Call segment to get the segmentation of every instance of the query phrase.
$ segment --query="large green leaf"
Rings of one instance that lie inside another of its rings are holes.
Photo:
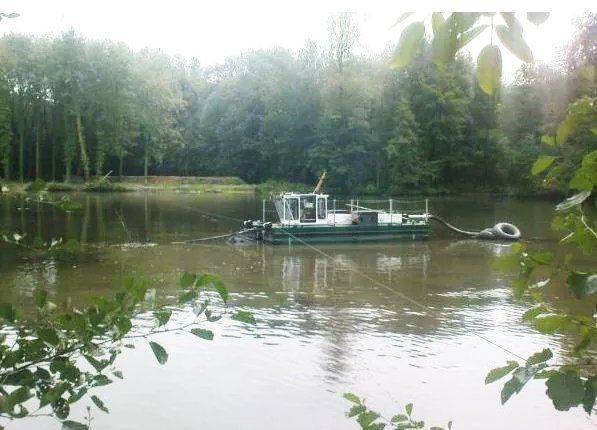
[[[214,336],[213,332],[210,330],[198,328],[194,328],[190,330],[192,334],[206,340],[213,340]]]
[[[546,392],[548,396],[552,401],[554,406],[557,410],[565,411],[582,403],[585,393],[583,382],[575,372],[569,371],[571,372],[558,373],[550,377],[546,382],[547,390]]]
[[[597,377],[593,376],[588,378],[585,382],[585,393],[583,398],[583,402],[582,402],[584,410],[589,414],[591,414],[593,407],[595,403],[597,391]]]
[[[172,311],[167,309],[161,309],[155,312],[154,311],[154,315],[158,321],[158,326],[162,326],[166,324],[167,324],[171,317],[172,313]]]
[[[585,171],[585,169],[578,169],[574,174],[569,183],[569,188],[576,190],[588,190],[588,191],[592,190],[594,186],[593,179],[590,172]]]
[[[537,175],[539,174],[548,168],[557,159],[554,156],[542,155],[533,163],[532,169],[531,171],[533,175]]]
[[[504,404],[507,402],[512,395],[519,392],[523,385],[516,377],[513,377],[505,383],[502,389],[501,394],[501,403]]]
[[[84,424],[75,421],[69,420],[67,420],[62,422],[62,430],[88,430],[88,426]]]
[[[441,12],[433,12],[432,15],[432,28],[434,35],[435,36],[436,36],[440,33],[442,28],[446,21]]]
[[[232,319],[242,322],[250,324],[256,324],[256,321],[254,317],[251,312],[240,310],[236,312],[236,313],[232,315]]]
[[[539,315],[550,312],[549,311],[549,309],[543,305],[539,305],[539,306],[532,308],[528,310],[523,314],[522,319],[525,321],[529,321],[534,319]]]
[[[151,348],[158,362],[162,365],[166,363],[168,359],[168,355],[165,349],[159,344],[155,342],[151,341],[152,342],[149,342]]]
[[[574,327],[573,323],[570,320],[566,315],[556,314],[551,314],[553,315],[542,316],[535,319],[535,326],[540,332],[548,334],[552,334],[556,332],[568,331]]]
[[[553,357],[553,353],[550,349],[546,348],[541,351],[534,354],[532,356],[527,359],[526,365],[527,367],[533,365],[545,362],[546,361]]]
[[[519,367],[518,363],[514,361],[508,361],[506,366],[501,367],[492,369],[488,374],[485,379],[485,384],[488,384],[498,380],[510,373],[513,370]]]
[[[109,411],[101,399],[99,399],[96,395],[92,395],[91,398],[91,399],[96,406],[101,410],[106,413],[109,413]]]
[[[511,31],[515,33],[522,34],[523,30],[523,27],[519,20],[518,20],[513,12],[501,12],[500,14],[506,23],[510,31]]]
[[[223,302],[227,302],[229,294],[227,289],[224,284],[220,279],[214,279],[211,283],[214,289],[216,290]]]
[[[38,330],[38,337],[45,342],[46,342],[52,345],[58,345],[59,341],[60,341],[58,336],[55,330],[50,328],[43,328]]]
[[[343,394],[343,397],[347,400],[353,403],[360,405],[361,403],[361,402],[360,398],[356,395],[352,393],[348,392],[347,392]]]
[[[528,21],[536,25],[539,25],[545,22],[549,17],[550,13],[548,12],[527,12],[526,16]]]
[[[485,24],[473,28],[461,34],[458,39],[458,49],[462,48],[482,33],[489,26]]]
[[[510,27],[503,25],[499,25],[494,28],[498,36],[498,37],[507,49],[523,61],[529,63],[533,63],[533,55],[531,50],[527,43],[524,40],[521,33],[511,29]]]
[[[425,29],[423,22],[414,22],[405,28],[402,33],[397,47],[395,51],[390,65],[397,68],[403,68],[410,64],[414,58],[416,52],[424,37]]]
[[[494,94],[497,89],[500,85],[502,66],[501,52],[497,46],[493,45],[488,45],[483,48],[479,54],[477,62],[477,74],[480,88],[486,93],[490,95]]]
[[[378,418],[380,417],[380,415],[373,411],[369,410],[367,411],[362,413],[358,415],[357,420],[357,421],[361,426],[361,428],[366,429],[368,429],[371,424]]]

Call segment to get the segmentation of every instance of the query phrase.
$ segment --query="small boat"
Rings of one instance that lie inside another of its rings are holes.
[[[413,240],[428,239],[430,217],[426,200],[416,202],[426,206],[417,210],[412,209],[413,202],[398,201],[393,199],[369,201],[352,200],[348,201],[330,200],[330,196],[319,192],[325,173],[312,193],[286,192],[263,202],[262,219],[256,221],[248,220],[243,222],[243,229],[233,237],[233,241],[261,241],[272,244],[381,241],[392,240]],[[270,221],[267,216],[275,213],[277,219]],[[273,203],[274,210],[269,209]]]

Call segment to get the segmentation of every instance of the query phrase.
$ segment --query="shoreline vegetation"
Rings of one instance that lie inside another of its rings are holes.
[[[250,184],[237,177],[231,176],[165,176],[155,175],[146,177],[142,176],[105,177],[87,182],[81,180],[70,182],[47,182],[40,180],[29,182],[0,181],[1,195],[13,195],[44,192],[49,194],[56,193],[86,192],[93,193],[116,192],[170,192],[196,194],[207,193],[219,193],[228,194],[247,193],[267,196],[287,191],[310,192],[314,187],[308,184],[271,180],[256,184]],[[425,196],[462,196],[485,195],[525,198],[551,199],[563,197],[558,193],[551,191],[524,192],[510,189],[453,190],[447,191],[442,189],[435,192],[426,193]],[[339,190],[330,190],[326,192],[340,196],[346,195]],[[363,196],[380,194],[361,192]],[[413,198],[423,194],[412,194]]]

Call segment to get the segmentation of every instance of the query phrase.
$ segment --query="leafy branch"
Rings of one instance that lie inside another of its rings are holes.
[[[206,273],[193,274],[185,273],[180,278],[179,304],[192,307],[194,315],[192,321],[169,327],[172,310],[155,304],[155,290],[147,289],[147,283],[129,279],[125,282],[124,289],[112,298],[95,298],[91,306],[82,308],[74,307],[68,302],[60,306],[49,301],[47,292],[40,288],[34,290],[35,316],[31,317],[5,303],[0,304],[0,319],[3,323],[3,334],[0,340],[0,417],[13,419],[31,416],[50,415],[62,422],[63,428],[88,429],[90,420],[85,424],[68,419],[71,405],[88,395],[97,408],[107,413],[109,409],[100,398],[90,393],[94,388],[112,383],[114,377],[122,379],[123,375],[115,366],[115,360],[125,348],[135,348],[130,339],[145,338],[158,363],[165,364],[169,357],[164,347],[150,338],[156,335],[171,332],[187,332],[205,340],[213,340],[213,331],[200,326],[204,323],[212,323],[229,314],[228,309],[221,315],[215,315],[210,308],[214,292],[224,305],[228,300],[228,292],[223,283],[217,276]],[[245,323],[256,324],[250,312],[239,310],[231,314],[231,318]],[[140,313],[152,315],[154,324],[141,326],[136,318]],[[37,409],[30,414],[25,404],[35,397],[39,401]]]
[[[432,60],[439,68],[453,61],[460,50],[489,29],[491,33],[490,44],[486,45],[479,53],[477,61],[477,75],[480,88],[486,93],[491,95],[499,88],[502,74],[502,54],[499,46],[493,43],[493,34],[495,34],[503,46],[522,61],[529,63],[533,63],[533,53],[523,37],[523,25],[513,12],[486,12],[482,13],[472,12],[452,12],[446,18],[442,12],[433,12],[431,16],[431,46]],[[394,53],[391,65],[397,68],[403,68],[409,65],[414,59],[418,49],[425,37],[426,31],[424,22],[420,20],[410,24],[402,31],[399,42]],[[526,19],[534,25],[539,25],[546,21],[549,16],[548,12],[527,12]],[[409,12],[404,14],[397,20],[396,25],[410,18],[414,14]],[[495,16],[501,17],[502,24],[495,24]],[[479,24],[482,19],[489,19],[489,23]]]
[[[517,299],[527,295],[536,302],[535,306],[523,314],[523,320],[532,323],[537,330],[545,334],[563,333],[576,341],[569,363],[561,365],[548,361],[553,359],[553,352],[548,348],[534,354],[522,365],[515,361],[510,361],[504,366],[491,370],[484,381],[489,384],[511,374],[501,391],[501,400],[503,404],[517,393],[532,379],[544,379],[547,388],[546,393],[557,410],[566,410],[581,405],[588,414],[593,412],[597,391],[597,375],[591,347],[597,339],[597,312],[590,315],[554,311],[544,299],[543,294],[544,287],[551,282],[565,282],[571,295],[581,301],[597,294],[597,274],[594,267],[585,268],[585,264],[576,262],[577,253],[571,252],[559,259],[550,252],[532,249],[522,244],[515,244],[513,253],[496,261],[495,268],[517,271],[517,277],[513,284],[513,290]],[[568,187],[578,192],[558,204],[555,209],[560,214],[553,219],[552,228],[565,233],[559,243],[573,246],[586,256],[591,256],[597,248],[597,236],[595,232],[595,223],[590,220],[583,207],[589,200],[597,185],[597,151],[591,151],[584,155],[580,163],[568,178]],[[585,97],[569,106],[568,113],[552,135],[543,136],[543,142],[553,148],[564,149],[570,139],[578,138],[588,144],[597,134],[594,124],[597,106],[594,98]],[[557,155],[541,155],[531,167],[534,175],[545,174],[544,184],[548,185],[566,175],[569,169]]]
[[[424,429],[425,425],[424,421],[417,420],[412,417],[413,404],[410,403],[405,406],[403,413],[398,413],[394,415],[389,419],[383,416],[379,413],[368,408],[365,403],[365,400],[352,393],[346,393],[342,396],[347,400],[352,403],[352,406],[346,414],[348,418],[355,418],[362,430],[380,430],[384,429],[388,426],[394,430],[417,429]],[[432,426],[428,430],[444,430],[443,427]],[[452,420],[447,425],[448,430],[452,430]]]

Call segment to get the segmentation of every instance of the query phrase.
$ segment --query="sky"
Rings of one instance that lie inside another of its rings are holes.
[[[302,48],[308,38],[325,47],[327,42],[327,28],[331,13],[352,12],[359,25],[360,37],[357,52],[367,54],[375,54],[395,46],[404,25],[391,28],[399,15],[406,11],[418,11],[412,19],[428,19],[432,10],[467,10],[471,10],[464,1],[330,0],[273,1],[269,0],[238,1],[226,0],[193,1],[175,0],[164,1],[112,0],[93,1],[85,0],[3,0],[0,12],[19,12],[20,18],[1,20],[0,33],[14,32],[39,35],[56,36],[71,28],[85,37],[125,42],[134,49],[150,47],[189,58],[197,57],[204,66],[212,65],[248,50],[283,47],[295,52]],[[575,28],[572,21],[584,12],[594,9],[588,1],[551,2],[531,0],[524,2],[525,10],[551,10],[551,17],[538,28],[531,24],[525,25],[525,38],[533,50],[536,62],[550,64],[556,62],[563,46],[572,38]],[[510,81],[521,62],[509,53],[504,53],[504,79]],[[490,42],[488,30],[468,47],[474,59],[482,46]],[[521,1],[501,0],[499,4],[501,10],[520,10]],[[496,2],[478,2],[474,5],[487,10],[494,10]],[[516,15],[524,18],[522,11]]]

